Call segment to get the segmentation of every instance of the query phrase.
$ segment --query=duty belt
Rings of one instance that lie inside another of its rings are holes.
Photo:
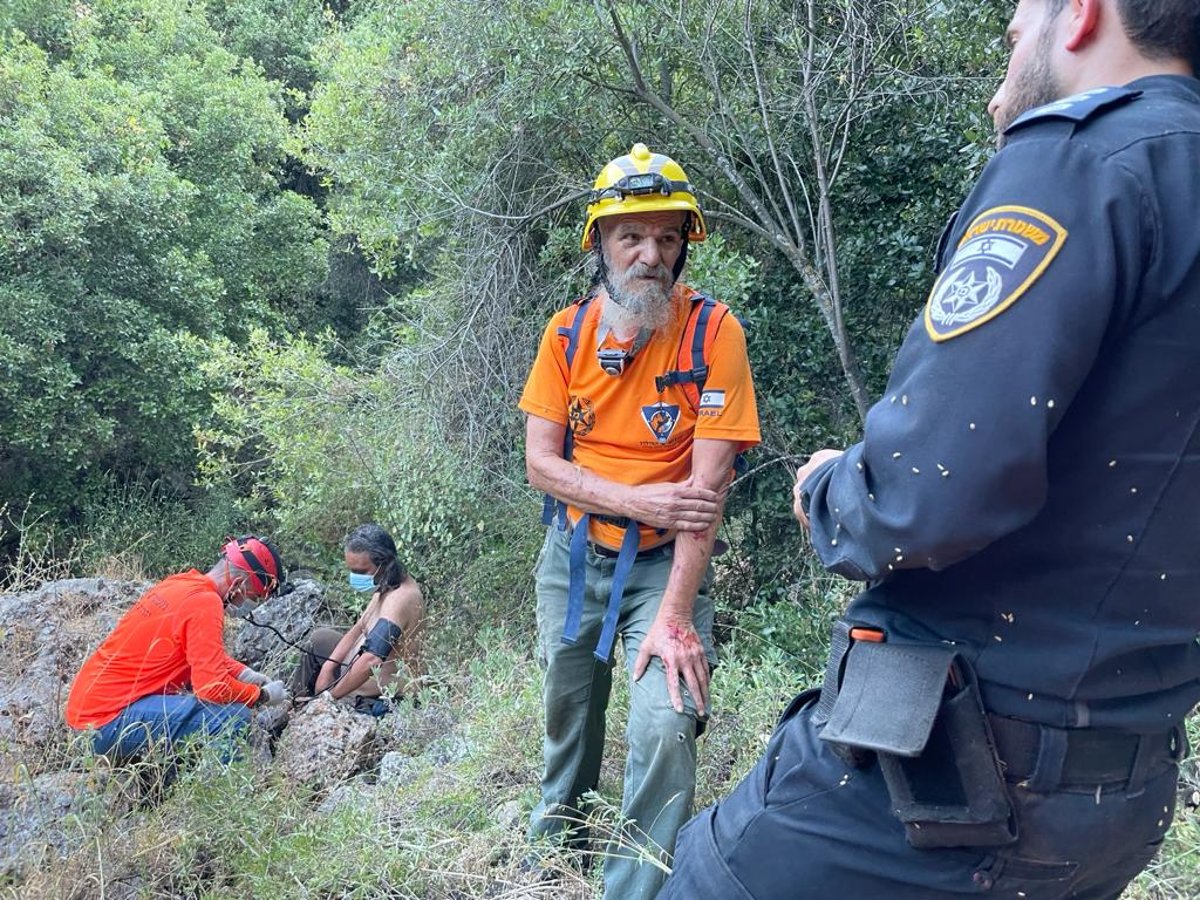
[[[1125,784],[1135,790],[1163,764],[1183,758],[1187,753],[1186,732],[1179,726],[1149,735],[1095,728],[1064,728],[986,713],[996,756],[1003,767],[1005,779],[1044,794],[1065,787],[1099,786]],[[830,722],[845,674],[846,658],[855,641],[884,641],[884,633],[873,626],[853,626],[841,620],[834,626],[829,657],[814,720],[822,726]],[[851,765],[861,765],[871,756],[867,751],[835,745],[833,749]],[[931,688],[918,691],[919,696],[931,697]]]
[[[1105,729],[1065,729],[989,714],[990,723],[998,755],[1004,766],[1007,780],[1021,783],[1034,791],[1047,792],[1058,788],[1126,784],[1134,789],[1166,761],[1176,761],[1186,755],[1186,738],[1181,727],[1151,734],[1137,734]]]

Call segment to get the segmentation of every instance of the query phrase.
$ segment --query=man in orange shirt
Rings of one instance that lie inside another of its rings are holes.
[[[223,643],[223,617],[226,610],[240,611],[272,595],[287,575],[274,547],[255,536],[232,539],[223,549],[222,558],[205,574],[193,570],[166,578],[144,593],[84,664],[69,693],[65,716],[67,724],[76,730],[93,729],[94,751],[126,759],[155,743],[171,744],[191,735],[229,735],[246,729],[253,705],[279,705],[288,699],[283,681],[273,681],[226,655]],[[236,754],[231,742],[222,752],[226,760]]]
[[[547,493],[547,535],[537,573],[539,657],[544,673],[545,734],[542,797],[532,816],[530,838],[579,839],[580,797],[598,786],[614,641],[620,636],[631,680],[622,830],[605,855],[605,896],[622,900],[652,899],[662,882],[678,829],[689,815],[695,786],[696,734],[707,713],[710,669],[715,663],[709,562],[735,457],[760,440],[753,386],[741,326],[727,308],[679,282],[689,242],[705,240],[705,222],[685,173],[676,162],[639,144],[607,165],[594,184],[581,246],[592,251],[598,268],[589,295],[551,318],[519,405],[527,415],[527,472],[531,484]]]

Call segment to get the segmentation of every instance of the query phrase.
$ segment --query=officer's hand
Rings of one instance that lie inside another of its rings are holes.
[[[680,483],[656,483],[630,487],[626,503],[630,517],[643,524],[657,528],[685,531],[706,531],[718,521],[720,510],[720,495],[715,491],[695,485],[690,480]]]
[[[682,679],[695,704],[697,713],[703,717],[707,708],[710,673],[702,642],[691,620],[657,618],[641,643],[633,673],[634,679],[639,680],[648,667],[653,656],[658,656],[663,662],[666,672],[666,682],[671,703],[676,712],[684,712],[684,706],[679,683]]]
[[[291,699],[283,680],[276,680],[269,682],[261,687],[258,705],[273,706],[281,705]]]
[[[271,679],[267,676],[254,670],[250,666],[245,666],[236,678],[242,682],[259,686],[266,685]]]
[[[801,502],[801,488],[806,479],[818,468],[828,461],[841,456],[845,451],[825,448],[816,452],[809,458],[806,464],[797,471],[795,484],[793,490],[793,511],[796,518],[804,529],[809,530],[810,522]]]

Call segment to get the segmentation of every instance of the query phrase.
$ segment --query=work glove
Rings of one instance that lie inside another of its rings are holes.
[[[269,677],[252,669],[246,665],[237,677],[239,681],[261,687],[267,685],[270,681]]]
[[[267,683],[260,688],[260,695],[256,705],[273,706],[280,705],[288,701],[290,697],[284,682],[281,680],[275,680]]]

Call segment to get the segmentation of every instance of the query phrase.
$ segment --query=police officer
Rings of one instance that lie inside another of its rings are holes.
[[[706,238],[705,222],[688,178],[677,162],[638,144],[603,168],[592,192],[581,246],[594,254],[596,272],[592,292],[550,319],[519,405],[528,416],[526,457],[529,482],[547,493],[547,534],[537,572],[538,651],[544,674],[545,736],[541,803],[533,810],[530,837],[578,840],[581,797],[599,784],[615,640],[620,637],[631,678],[622,822],[605,855],[605,896],[617,900],[649,900],[658,892],[679,826],[690,816],[695,783],[697,727],[706,714],[710,665],[715,663],[708,564],[735,455],[759,441],[758,420],[743,331],[726,307],[679,282],[690,242]]]
[[[681,832],[674,872],[661,898],[938,897],[980,893],[1023,898],[1116,897],[1152,858],[1172,820],[1184,718],[1200,698],[1200,567],[1194,545],[1200,530],[1200,259],[1200,85],[1191,68],[1200,16],[1196,0],[1020,0],[1008,30],[1010,68],[991,108],[1004,139],[943,239],[937,281],[898,355],[885,397],[868,412],[863,441],[844,451],[819,450],[797,476],[794,509],[827,569],[868,583],[838,626],[821,696],[803,695],[789,708],[758,767],[726,800],[700,814]]]

